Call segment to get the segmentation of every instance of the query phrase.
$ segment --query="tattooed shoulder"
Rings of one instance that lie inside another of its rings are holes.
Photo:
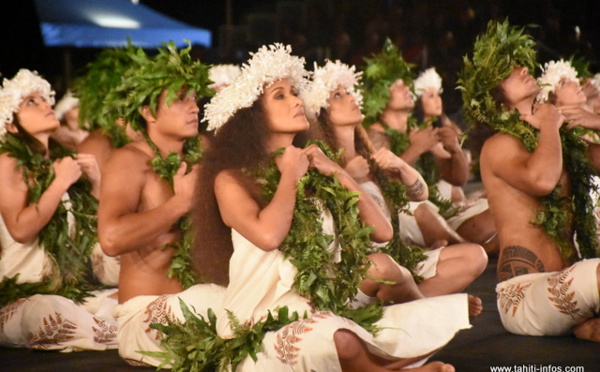
[[[522,246],[508,246],[503,249],[500,257],[498,274],[501,281],[509,279],[516,276],[532,273],[545,271],[544,265],[540,258],[531,250]]]

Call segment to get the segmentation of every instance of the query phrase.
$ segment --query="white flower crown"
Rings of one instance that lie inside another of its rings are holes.
[[[355,66],[349,66],[342,63],[338,60],[334,62],[327,60],[325,66],[319,67],[315,64],[312,80],[307,87],[301,94],[301,99],[303,100],[306,114],[309,119],[314,119],[319,113],[322,108],[329,108],[328,100],[331,92],[340,86],[353,96],[357,105],[362,111],[362,95],[356,88],[356,87],[363,72],[355,72]]]
[[[61,120],[66,113],[70,110],[75,107],[79,104],[79,99],[73,96],[69,90],[58,102],[54,108],[54,110],[57,120]]]
[[[432,87],[437,89],[439,93],[442,93],[442,79],[434,67],[432,67],[420,73],[418,77],[414,82],[414,91],[417,97],[420,97],[427,89]]]
[[[275,44],[261,47],[256,53],[251,53],[251,57],[247,63],[242,65],[240,75],[228,85],[219,92],[215,94],[209,103],[205,105],[203,122],[208,122],[207,130],[217,130],[233,116],[239,109],[250,107],[260,96],[266,87],[280,79],[288,79],[293,88],[300,93],[306,85],[308,73],[304,67],[305,62],[304,58],[291,55],[291,46],[275,43]]]
[[[22,69],[11,79],[4,78],[3,85],[0,89],[0,140],[3,139],[6,133],[6,125],[12,123],[14,113],[19,112],[19,106],[23,98],[34,92],[38,92],[44,99],[52,105],[54,105],[54,97],[55,93],[51,88],[50,84],[44,79],[40,77],[36,71],[31,71],[27,69]]]
[[[542,69],[542,75],[536,80],[541,89],[537,97],[538,102],[546,102],[549,98],[549,94],[554,91],[561,79],[565,78],[572,81],[578,82],[577,71],[572,66],[570,62],[562,59],[558,61],[553,61],[546,63]]]
[[[240,67],[236,65],[232,64],[219,64],[211,67],[209,71],[209,78],[213,83],[209,85],[209,88],[213,89],[217,87],[227,85],[240,75],[241,71]]]

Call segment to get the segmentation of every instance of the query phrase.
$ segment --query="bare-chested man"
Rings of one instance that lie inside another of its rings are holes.
[[[484,142],[480,158],[482,178],[499,233],[500,253],[498,264],[498,307],[504,327],[512,333],[528,335],[564,335],[574,332],[577,337],[600,342],[599,289],[600,259],[596,258],[572,262],[578,259],[574,241],[575,226],[569,218],[575,216],[579,219],[591,210],[573,210],[575,202],[560,204],[560,195],[577,199],[572,181],[573,172],[567,168],[565,152],[579,151],[577,147],[562,148],[560,136],[569,136],[567,129],[560,130],[565,119],[554,105],[533,103],[540,89],[526,67],[535,65],[533,41],[519,30],[505,23],[499,24],[489,23],[487,32],[476,41],[473,60],[466,62],[460,78],[465,110],[473,121],[477,119],[497,132]],[[580,148],[586,152],[596,170],[600,169],[598,158],[598,146],[589,144]],[[534,223],[540,212],[545,212],[546,218],[555,218],[559,226],[551,227]],[[548,204],[554,208],[561,208],[560,215],[568,217],[562,220],[548,212]],[[581,244],[585,231],[580,229],[578,233],[579,251],[584,252],[590,249]],[[595,240],[595,228],[585,235]]]
[[[179,55],[173,44],[168,44],[168,52],[142,62],[134,69],[126,71],[121,87],[110,95],[109,107],[114,107],[116,114],[143,132],[145,137],[114,151],[104,169],[98,220],[99,236],[106,254],[122,257],[119,285],[119,304],[115,311],[119,324],[119,354],[129,362],[158,365],[162,360],[141,354],[137,351],[160,351],[159,338],[155,331],[149,328],[150,324],[164,322],[168,319],[183,319],[179,303],[180,298],[202,314],[210,307],[220,306],[222,288],[215,285],[195,285],[185,290],[178,277],[168,277],[172,258],[176,252],[182,233],[177,227],[178,221],[190,211],[194,186],[198,167],[182,161],[191,159],[190,144],[198,139],[198,107],[196,103],[197,94],[206,94],[207,68],[199,63],[192,63],[188,54]],[[144,102],[140,110],[130,110],[139,101]],[[186,80],[186,85],[176,85],[177,79]],[[172,165],[175,158],[182,162],[180,166]],[[163,74],[163,79],[155,79],[158,74]]]

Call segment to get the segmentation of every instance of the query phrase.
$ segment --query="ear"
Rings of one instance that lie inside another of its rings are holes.
[[[14,134],[18,133],[18,131],[17,126],[13,123],[9,123],[5,125],[7,126],[6,127],[7,131]]]
[[[142,107],[142,111],[141,112],[142,116],[146,122],[146,123],[150,123],[155,121],[156,119],[154,115],[152,113],[149,106],[147,105],[146,105]]]

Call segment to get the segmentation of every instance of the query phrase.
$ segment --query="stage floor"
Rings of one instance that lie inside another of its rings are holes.
[[[572,336],[558,337],[529,337],[512,335],[504,330],[499,319],[495,298],[495,273],[496,259],[491,259],[487,269],[466,291],[481,297],[484,305],[483,313],[472,320],[473,328],[461,332],[443,349],[430,359],[453,364],[458,372],[490,372],[494,371],[517,372],[600,372],[600,344],[592,342],[579,340]],[[115,372],[138,371],[151,371],[156,369],[129,366],[121,360],[116,351],[63,353],[0,348],[0,371],[9,372],[87,372],[106,371]],[[494,367],[512,367],[498,370]]]

